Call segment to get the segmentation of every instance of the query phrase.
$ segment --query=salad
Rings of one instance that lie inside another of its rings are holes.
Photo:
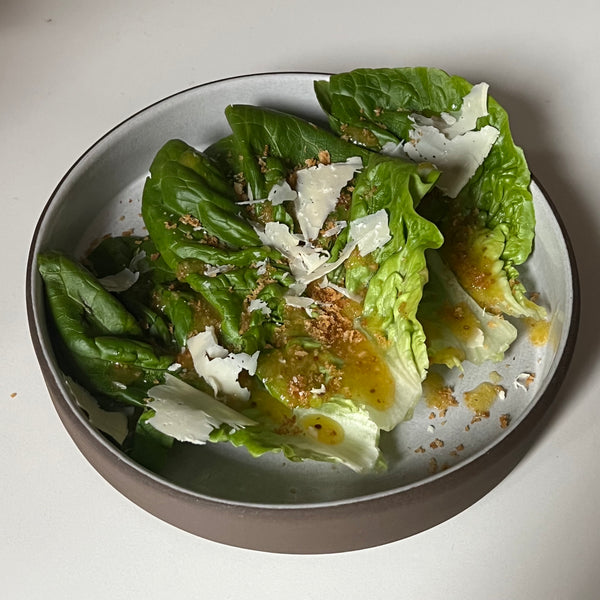
[[[329,125],[321,128],[297,116],[259,106],[231,105],[224,108],[231,134],[203,150],[178,139],[168,140],[153,159],[142,194],[142,215],[148,236],[106,237],[81,261],[52,250],[38,255],[38,265],[45,287],[57,353],[69,385],[93,424],[139,463],[157,469],[176,443],[232,443],[255,455],[281,451],[288,459],[338,462],[360,473],[385,469],[385,458],[379,448],[380,435],[408,419],[423,396],[423,383],[432,364],[458,370],[501,359],[518,335],[513,319],[545,320],[546,312],[526,291],[517,271],[532,251],[535,221],[529,173],[523,153],[512,140],[506,113],[488,93],[488,88],[432,68],[360,69],[314,82],[315,93]]]

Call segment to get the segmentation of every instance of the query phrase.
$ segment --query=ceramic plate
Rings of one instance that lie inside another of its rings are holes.
[[[432,526],[460,512],[493,488],[515,465],[543,425],[543,419],[555,397],[572,351],[577,326],[579,305],[576,273],[570,245],[555,208],[537,181],[531,183],[537,219],[535,249],[521,273],[528,290],[538,290],[552,317],[547,344],[537,345],[530,329],[519,322],[520,336],[501,363],[471,367],[448,378],[458,400],[481,381],[492,381],[506,390],[505,399],[494,402],[488,418],[477,420],[463,402],[444,413],[421,401],[412,418],[381,438],[381,446],[390,468],[384,474],[358,475],[342,466],[312,462],[292,463],[276,453],[252,459],[244,449],[222,444],[199,446],[179,444],[162,472],[153,473],[130,460],[90,425],[87,417],[72,398],[53,351],[45,313],[41,281],[34,267],[37,253],[54,248],[80,257],[106,233],[145,233],[139,214],[143,181],[156,151],[170,138],[180,138],[201,150],[229,132],[223,110],[229,103],[251,103],[292,112],[321,124],[325,121],[312,91],[313,81],[326,75],[289,73],[238,77],[199,86],[162,100],[128,119],[99,140],[68,172],[51,197],[39,221],[31,247],[27,284],[28,313],[33,342],[52,400],[70,436],[98,472],[135,503],[167,522],[203,537],[238,546],[271,551],[299,553],[333,552],[372,546],[403,538]]]

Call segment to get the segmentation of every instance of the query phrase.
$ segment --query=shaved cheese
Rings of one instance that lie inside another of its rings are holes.
[[[315,303],[314,299],[309,297],[289,295],[285,295],[284,299],[287,305],[298,308],[303,308],[306,312],[309,317],[313,317],[310,307]]]
[[[299,279],[299,283],[307,284],[322,278],[324,276],[336,269],[346,260],[347,260],[354,249],[356,245],[354,242],[349,242],[340,253],[337,260],[330,262],[325,262],[315,269],[305,275]]]
[[[129,266],[115,274],[106,276],[98,280],[107,291],[117,293],[126,291],[138,281],[140,273],[148,268],[144,269],[143,261],[146,257],[146,252],[140,249],[133,257],[130,262]]]
[[[277,222],[268,222],[263,230],[256,229],[256,230],[262,242],[277,249],[288,259],[291,271],[294,277],[297,281],[307,283],[313,279],[306,281],[314,271],[320,267],[329,260],[330,256],[329,252],[320,248],[316,248],[309,243],[305,243],[299,235],[292,234],[287,225]]]
[[[373,214],[358,218],[350,223],[350,240],[342,250],[335,261],[330,261],[330,253],[322,248],[315,247],[299,235],[292,233],[287,225],[277,222],[269,222],[265,224],[264,229],[254,227],[263,244],[276,248],[288,261],[297,285],[294,290],[295,294],[300,295],[308,284],[322,278],[337,268],[347,259],[358,244],[362,256],[383,245],[392,238],[389,232],[387,212],[383,209]]]
[[[287,182],[284,180],[280,183],[274,184],[269,192],[268,196],[268,200],[270,200],[273,205],[279,205],[286,201],[292,201],[296,200],[298,195],[296,191],[293,190]]]
[[[130,288],[139,278],[139,271],[134,272],[128,268],[125,268],[115,274],[98,279],[100,284],[109,292],[123,292]]]
[[[253,265],[257,270],[258,271],[256,271],[258,275],[264,275],[267,271],[267,260],[265,259],[266,260],[259,261]]]
[[[205,444],[214,429],[226,424],[236,429],[256,423],[207,394],[169,374],[165,374],[165,383],[150,388],[148,394],[151,399],[149,406],[155,413],[148,421],[155,429],[180,441],[196,444]]]
[[[264,197],[260,199],[253,199],[244,201],[240,201],[236,203],[241,205],[245,205],[252,206],[250,205],[260,204],[265,202],[265,201]],[[247,194],[251,195],[251,193],[249,189]]]
[[[289,296],[301,296],[304,292],[306,289],[307,285],[303,283],[301,283],[294,281],[288,288],[289,292]]]
[[[249,302],[248,309],[249,312],[259,311],[263,313],[264,315],[269,316],[271,313],[271,309],[264,300],[258,299],[254,299]]]
[[[464,98],[460,110],[452,113],[443,113],[438,117],[429,118],[418,114],[412,114],[411,118],[415,125],[409,132],[409,141],[403,144],[403,149],[411,160],[418,162],[427,161],[435,165],[442,173],[436,184],[446,195],[452,198],[456,197],[488,155],[499,134],[497,128],[487,125],[476,131],[478,119],[488,115],[487,104],[488,84],[480,83],[472,88]]]
[[[312,305],[316,301],[312,298],[308,297],[297,296],[291,295],[285,295],[284,299],[288,305],[295,307],[302,308],[306,308]]]
[[[329,281],[326,275],[319,284],[319,287],[323,288],[328,287],[336,291],[346,297],[357,302],[361,302],[362,298],[357,294],[352,293],[346,288],[333,283]]]
[[[259,204],[269,200],[274,206],[279,205],[286,201],[294,201],[297,197],[297,191],[296,193],[284,179],[279,183],[274,184],[269,192],[267,199],[253,199],[251,191],[249,187],[247,194],[249,199],[246,201],[237,202],[241,205],[250,205]]]
[[[339,221],[335,221],[334,226],[326,230],[321,236],[325,238],[336,236],[347,226],[347,222],[344,220]]]
[[[65,382],[77,404],[87,414],[90,424],[98,430],[111,436],[117,443],[122,444],[125,440],[128,434],[128,419],[126,413],[115,411],[108,411],[101,408],[96,399],[84,388],[67,376]]]
[[[535,375],[531,373],[524,372],[524,373],[519,374],[516,378],[514,382],[515,387],[522,389],[526,391],[528,390],[531,384],[535,380]]]
[[[440,117],[436,117],[428,118],[418,114],[412,115],[416,123],[420,125],[433,126],[450,139],[476,129],[478,119],[489,114],[487,108],[487,95],[489,87],[487,83],[483,82],[473,86],[470,92],[464,97],[460,110],[453,112],[442,112]]]
[[[326,393],[326,388],[324,384],[320,384],[322,385],[318,388],[312,388],[310,391],[310,393],[316,395],[320,395]]]
[[[274,247],[282,253],[288,260],[292,274],[300,286],[305,286],[312,282],[320,279],[340,266],[350,255],[357,245],[361,248],[361,255],[366,254],[383,245],[390,239],[387,212],[383,209],[376,213],[358,218],[351,222],[350,240],[339,254],[337,260],[329,262],[330,256],[329,252],[323,249],[314,247],[310,242],[303,241],[301,236],[291,233],[287,225],[277,222],[268,222],[263,229],[255,228],[263,244]]]
[[[316,239],[327,217],[335,208],[342,189],[352,178],[355,172],[362,168],[362,159],[358,157],[351,157],[344,163],[320,164],[316,166],[296,171],[297,180],[296,187],[297,197],[295,201],[296,216],[305,239],[310,240]]]
[[[239,384],[238,377],[242,370],[246,370],[251,375],[255,375],[259,350],[252,355],[245,353],[231,353],[225,348],[219,345],[215,334],[214,327],[210,326],[202,332],[188,339],[187,344],[195,369],[199,375],[205,379],[213,389],[216,396],[229,396],[237,399],[246,400],[250,398],[250,391]]]
[[[410,131],[411,140],[405,144],[404,149],[413,161],[427,161],[433,163],[442,173],[437,182],[437,186],[449,197],[454,198],[472,177],[489,153],[499,134],[498,130],[488,125],[477,131],[471,131],[451,139],[446,138],[439,130],[432,126],[419,126]]]
[[[398,157],[403,158],[407,158],[406,152],[404,150],[404,142],[400,141],[399,143],[387,142],[383,145],[381,149],[381,153],[387,156]]]
[[[360,255],[364,256],[385,245],[391,238],[387,213],[384,208],[376,212],[354,220],[350,224],[350,239],[357,243]]]
[[[287,257],[298,245],[300,241],[300,236],[293,234],[286,224],[274,221],[266,223],[263,230],[255,226],[255,230],[263,244],[274,247]]]
[[[235,268],[233,265],[228,265],[228,264],[216,266],[207,264],[204,270],[204,275],[208,277],[215,277],[220,274],[231,271]]]

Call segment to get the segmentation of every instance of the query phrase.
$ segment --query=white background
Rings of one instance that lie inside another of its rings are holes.
[[[600,400],[598,280],[600,212],[599,191],[599,4],[595,1],[515,0],[442,2],[336,1],[315,3],[151,0],[147,1],[4,0],[0,2],[0,174],[2,285],[0,408],[0,596],[7,598],[227,598],[295,599],[314,598],[501,599],[590,599],[600,597]],[[531,167],[557,206],[573,241],[582,283],[582,325],[572,365],[551,420],[524,460],[497,488],[462,514],[420,535],[379,548],[329,556],[272,555],[223,546],[186,534],[145,513],[110,487],[83,459],[57,419],[35,359],[26,322],[24,287],[27,252],[36,221],[54,187],[76,159],[103,134],[128,116],[165,96],[194,85],[229,76],[266,71],[340,71],[362,66],[416,66],[437,66],[475,82],[485,80],[510,114],[514,138],[525,150]]]

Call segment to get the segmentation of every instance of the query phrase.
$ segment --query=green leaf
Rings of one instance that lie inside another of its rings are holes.
[[[200,166],[207,162],[213,167],[212,161],[177,140],[166,144],[158,153],[151,168],[151,176],[146,182],[143,195],[142,212],[146,226],[161,255],[180,281],[185,283],[200,294],[221,320],[221,332],[226,343],[234,350],[252,352],[265,345],[275,326],[275,320],[260,312],[249,314],[247,298],[267,295],[272,299],[282,297],[291,280],[281,264],[281,255],[275,249],[261,245],[259,237],[240,211],[240,207],[217,186],[218,182],[225,182],[223,177],[212,170],[204,181]],[[198,219],[202,226],[202,231],[189,222],[188,215]],[[177,330],[178,338],[181,342],[185,327],[179,320]],[[268,277],[259,274],[259,266],[268,264]],[[212,267],[223,268],[214,273]],[[228,186],[233,190],[232,183],[227,181]]]
[[[420,170],[418,166],[396,160],[383,160],[371,164],[358,176],[353,196],[351,212],[353,217],[383,209],[388,213],[391,238],[384,246],[364,258],[356,254],[346,261],[346,285],[352,291],[364,294],[362,324],[368,334],[379,342],[396,382],[395,403],[382,414],[372,413],[372,417],[385,430],[389,430],[410,415],[421,394],[421,382],[425,376],[428,363],[424,332],[416,316],[417,310],[428,275],[424,251],[430,248],[438,248],[444,240],[435,225],[418,214],[414,207],[435,182],[437,171]]]
[[[489,115],[479,119],[478,128],[489,125],[499,130],[499,136],[487,157],[455,200],[432,195],[429,200],[433,205],[425,215],[444,215],[436,221],[445,237],[444,256],[467,291],[472,294],[477,285],[473,277],[461,277],[459,266],[468,263],[468,272],[479,277],[478,253],[471,247],[464,247],[462,240],[473,235],[473,220],[477,221],[478,236],[490,235],[501,241],[493,265],[501,264],[501,272],[494,273],[495,279],[504,278],[504,294],[510,295],[498,304],[495,295],[477,301],[487,309],[499,311],[506,310],[512,315],[543,316],[545,311],[526,300],[524,287],[519,284],[515,266],[523,263],[531,252],[535,221],[532,197],[529,189],[530,175],[522,150],[513,143],[506,112],[491,96],[488,100]],[[385,144],[406,141],[413,123],[410,118],[413,113],[429,116],[438,116],[443,112],[453,112],[461,108],[463,98],[473,86],[461,77],[451,76],[437,68],[362,69],[332,76],[328,82],[317,82],[315,89],[322,106],[329,113],[331,125],[344,137],[380,151]]]
[[[135,317],[144,331],[164,347],[169,347],[173,342],[169,324],[163,317],[159,306],[156,302],[155,295],[158,288],[167,282],[172,282],[176,280],[175,274],[165,263],[153,242],[148,238],[126,236],[105,238],[88,256],[86,260],[94,274],[100,278],[100,283],[105,284],[105,278],[127,272],[138,278],[129,288],[117,292],[116,296]]]
[[[277,409],[255,411],[249,410],[244,412],[257,421],[257,425],[246,427],[236,430],[229,428],[221,428],[213,432],[210,440],[215,442],[228,441],[236,446],[244,446],[252,456],[258,456],[270,452],[282,452],[289,460],[296,461],[311,460],[340,463],[359,473],[385,469],[385,462],[378,447],[379,439],[379,429],[370,418],[366,410],[359,408],[349,400],[336,399],[323,404],[318,408],[298,408],[291,409],[284,421]]]
[[[79,381],[92,392],[97,392],[136,404],[140,403],[145,390],[173,362],[173,355],[160,350],[146,340],[137,321],[113,295],[104,289],[95,277],[78,263],[59,253],[50,252],[38,255],[38,267],[44,281],[50,314],[60,341],[64,359],[70,366]]]
[[[295,169],[305,167],[308,161],[318,161],[322,152],[327,151],[331,162],[344,162],[348,157],[359,156],[366,160],[369,154],[366,150],[341,140],[334,134],[296,116],[269,109],[246,105],[233,105],[226,108],[226,115],[233,132],[237,151],[242,160],[242,165],[246,181],[254,198],[265,199],[271,187]]]
[[[148,421],[156,414],[151,409],[147,409],[139,416],[134,433],[132,445],[128,452],[129,456],[136,462],[150,470],[159,474],[166,464],[172,449],[175,439],[162,433],[150,425]]]
[[[481,364],[486,361],[498,362],[502,360],[505,352],[517,337],[517,330],[510,322],[499,316],[483,311],[475,301],[464,291],[451,271],[443,262],[438,253],[431,251],[427,253],[427,264],[429,272],[429,280],[424,290],[423,298],[419,305],[417,316],[424,328],[430,363],[462,368],[463,361],[469,361],[475,364]]]
[[[235,201],[236,195],[227,176],[220,167],[219,163],[205,152],[200,152],[180,139],[172,139],[165,143],[156,156],[150,168],[151,176],[160,178],[162,166],[170,162],[175,162],[197,174],[206,187],[210,188],[220,195]]]

